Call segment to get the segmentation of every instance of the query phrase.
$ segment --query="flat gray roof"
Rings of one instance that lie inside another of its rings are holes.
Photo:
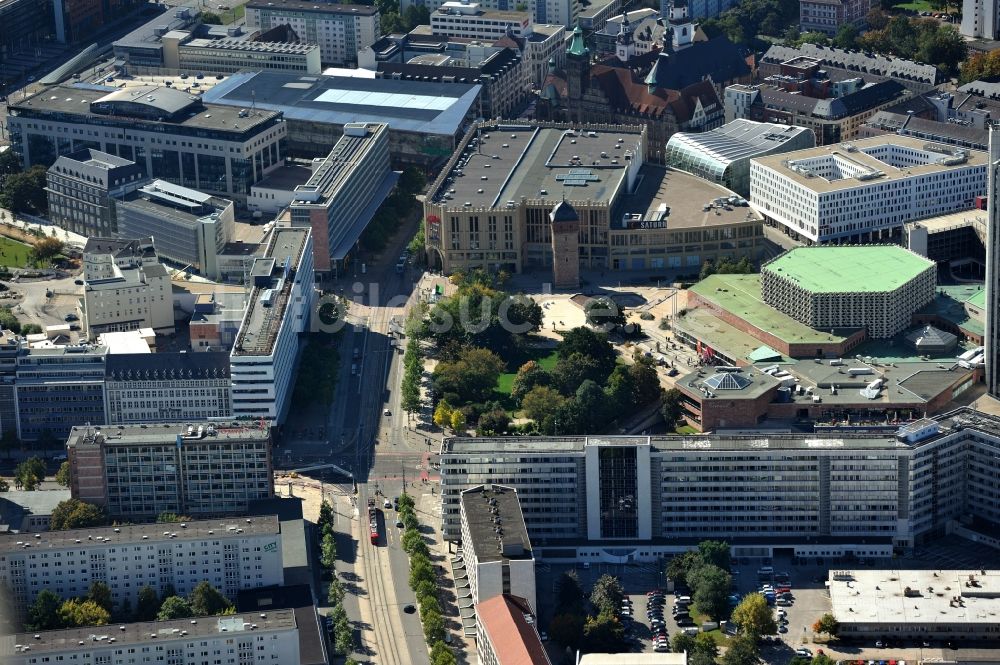
[[[532,551],[517,493],[514,489],[497,485],[475,487],[462,492],[460,497],[461,505],[469,531],[472,543],[464,543],[465,547],[471,547],[478,561],[485,562],[532,558]]]
[[[114,87],[85,84],[61,85],[48,88],[18,103],[10,103],[10,108],[34,111],[63,113],[81,116],[80,123],[89,124],[95,119],[106,119],[110,117],[90,112],[90,104],[118,90]],[[279,112],[260,108],[259,103],[254,112],[240,118],[243,107],[210,105],[198,108],[194,115],[175,121],[165,120],[161,122],[149,118],[135,119],[139,123],[152,125],[181,126],[239,133],[277,117]],[[116,120],[122,120],[121,116],[110,116]],[[244,107],[249,108],[248,102]]]
[[[278,189],[292,191],[296,186],[304,184],[309,180],[312,174],[312,170],[307,166],[297,164],[285,165],[273,170],[264,178],[255,184],[250,188]]]
[[[274,259],[274,272],[282,271],[287,260],[290,270],[288,279],[281,280],[280,290],[274,292],[278,279],[265,287],[254,287],[249,297],[250,302],[232,352],[234,356],[265,356],[270,354],[285,317],[285,312],[288,306],[288,297],[293,287],[294,273],[298,269],[310,232],[310,228],[277,228],[266,251],[265,257]],[[271,292],[271,304],[265,306],[263,300],[269,294],[265,292]]]
[[[311,76],[277,72],[250,72],[234,74],[204,93],[203,100],[208,103],[245,108],[255,104],[256,108],[281,111],[287,119],[342,125],[359,121],[387,123],[391,130],[453,136],[460,131],[481,89],[479,85],[319,75]]]
[[[103,545],[119,545],[136,544],[145,541],[152,543],[170,540],[199,540],[212,537],[239,537],[277,535],[281,529],[276,515],[254,517],[204,520],[165,524],[154,523],[53,531],[32,534],[0,535],[0,552],[36,552],[41,550],[83,547]]]
[[[23,652],[24,656],[69,651],[77,652],[96,648],[138,644],[152,644],[165,641],[192,641],[200,637],[209,637],[227,633],[282,631],[296,628],[295,611],[290,609],[256,613],[245,613],[227,616],[122,624],[17,634],[0,638],[0,653],[11,655],[23,653],[17,648],[27,646],[31,650]]]
[[[980,624],[984,626],[995,626],[1000,620],[1000,570],[866,570],[836,570],[830,572],[828,582],[833,613],[839,622],[849,624],[883,624],[887,627],[911,624]],[[961,600],[957,603],[952,600],[957,597]]]
[[[507,123],[481,129],[476,146],[470,143],[439,191],[430,193],[436,204],[451,207],[463,207],[466,202],[473,207],[504,207],[509,200],[519,203],[522,197],[572,200],[611,201],[621,189],[629,164],[625,151],[634,151],[642,136],[638,127],[633,131],[585,131],[568,134],[567,130],[528,124]]]
[[[373,16],[378,10],[373,6],[349,4],[338,4],[327,2],[319,2],[304,0],[251,0],[246,3],[247,8],[253,8],[274,11],[285,9],[309,12]]]
[[[270,436],[269,429],[258,427],[256,423],[240,423],[235,422],[191,423],[176,423],[92,426],[75,426],[71,429],[67,442],[67,447],[93,445],[98,441],[106,447],[117,446],[163,444],[176,445],[178,435],[182,437],[182,442],[197,443],[207,441],[230,440],[238,441],[247,440],[268,440]],[[204,427],[204,436],[199,439],[197,432],[199,426]],[[188,428],[193,428],[192,436],[187,436]]]

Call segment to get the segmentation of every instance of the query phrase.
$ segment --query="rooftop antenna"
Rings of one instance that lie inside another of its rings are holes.
[[[251,104],[251,111],[250,109],[251,114],[253,114],[255,110],[255,89],[252,89],[251,92],[252,103]]]

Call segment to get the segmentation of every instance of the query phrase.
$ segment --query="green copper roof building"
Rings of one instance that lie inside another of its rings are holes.
[[[933,262],[899,246],[890,245],[842,246],[801,247],[790,250],[763,266],[761,272],[761,287],[764,301],[789,316],[815,329],[867,327],[871,337],[878,338],[891,337],[910,325],[911,314],[934,300],[936,283],[936,266]]]
[[[567,50],[567,54],[580,57],[589,55],[589,50],[586,46],[584,41],[583,32],[578,24],[573,30],[571,43]]]

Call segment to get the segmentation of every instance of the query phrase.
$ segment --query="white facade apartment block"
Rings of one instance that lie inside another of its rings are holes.
[[[494,485],[472,488],[462,493],[461,502],[462,554],[468,576],[473,604],[477,604],[503,594],[511,594],[526,599],[532,607],[536,607],[535,563],[516,491],[511,488]]]
[[[960,33],[967,37],[994,40],[1000,36],[1000,4],[995,0],[964,0],[962,4],[962,20],[960,26]]]
[[[230,372],[232,387],[232,412],[234,417],[262,418],[280,424],[288,413],[299,355],[299,335],[308,329],[314,300],[314,281],[312,237],[310,228],[278,228],[274,233],[264,257],[256,259],[251,269],[252,291],[230,358]]]
[[[253,0],[246,5],[246,24],[249,29],[258,29],[264,31],[283,25],[290,25],[305,43],[319,45],[321,63],[339,65],[357,62],[358,51],[370,46],[381,37],[380,15],[377,9],[371,6],[305,2],[300,0]]]
[[[823,242],[899,228],[908,222],[972,208],[975,197],[985,193],[987,173],[985,153],[936,145],[912,137],[885,136],[750,160],[750,204],[762,214],[795,233],[814,242]]]
[[[85,596],[91,583],[99,581],[109,585],[115,606],[127,601],[135,609],[140,589],[148,585],[160,594],[171,584],[179,595],[188,595],[199,582],[207,581],[232,601],[239,590],[283,584],[280,525],[277,516],[196,521],[183,524],[147,524],[47,532],[40,534],[7,535],[0,539],[0,584],[11,591],[16,611],[24,611],[42,590],[48,589],[64,599]]]
[[[448,439],[441,455],[443,536],[448,540],[463,540],[459,501],[464,489],[497,482],[516,489],[536,559],[546,559],[546,547],[579,549],[601,557],[600,546],[588,547],[588,540],[607,545],[607,529],[639,531],[642,513],[651,514],[651,535],[631,541],[648,544],[637,549],[635,557],[653,559],[680,546],[657,544],[655,540],[688,542],[703,538],[741,538],[743,556],[767,556],[776,539],[805,556],[831,556],[852,550],[859,556],[874,556],[893,547],[908,547],[944,532],[949,522],[971,514],[993,522],[1000,521],[1000,490],[994,482],[1000,472],[1000,420],[969,410],[938,421],[921,421],[892,437],[834,432],[809,435],[705,435],[694,437],[576,437],[520,439]],[[591,533],[593,502],[589,497],[594,475],[599,475],[596,492],[624,502],[604,524],[598,540]],[[645,481],[638,472],[642,448],[649,450],[649,466]],[[596,455],[601,464],[585,463],[587,455]],[[924,432],[912,439],[910,431]],[[648,492],[639,490],[647,482]]]
[[[169,276],[164,267],[158,263],[152,239],[116,241],[112,240],[94,239],[88,243],[84,253],[84,319],[88,333],[93,336],[106,332],[126,331],[152,327],[155,331],[174,332],[173,299]]]
[[[252,665],[297,665],[301,662],[300,643],[294,609],[228,616],[126,624],[122,625],[78,628],[9,636],[0,647],[0,657],[6,665],[40,665],[44,663],[62,663],[86,665]]]
[[[468,3],[449,1],[444,3],[430,15],[430,24],[433,34],[464,38],[496,40],[506,35],[508,31],[516,37],[528,36],[532,31],[532,20],[529,12],[487,10],[478,3]]]

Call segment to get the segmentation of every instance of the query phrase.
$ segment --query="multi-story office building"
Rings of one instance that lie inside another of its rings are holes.
[[[136,162],[146,175],[207,192],[225,195],[240,203],[244,202],[251,186],[283,162],[280,144],[287,133],[280,112],[203,104],[201,98],[167,86],[139,86],[120,89],[90,86],[85,89],[62,84],[10,105],[8,123],[12,146],[26,167],[35,164],[51,165],[59,156],[87,148],[93,148]]]
[[[477,116],[487,118],[515,117],[528,102],[530,90],[529,71],[520,53],[514,48],[504,48],[495,51],[477,65],[468,67],[449,64],[421,64],[417,62],[398,63],[378,62],[376,77],[429,82],[448,82],[460,85],[475,82],[482,86],[478,102]],[[430,59],[437,61],[441,56],[431,55]]]
[[[552,665],[538,633],[534,616],[535,609],[526,599],[503,593],[475,606],[476,616],[477,665],[504,665],[508,663],[516,663],[520,665]]]
[[[791,235],[813,242],[874,240],[900,231],[907,222],[972,208],[976,197],[985,194],[987,174],[985,153],[928,143],[917,138],[887,135],[847,143],[752,159],[750,174],[751,205]]]
[[[514,11],[500,11],[485,9],[479,2],[459,2],[451,0],[444,3],[430,14],[430,25],[433,33],[461,38],[496,40],[509,34],[518,37],[524,37],[532,32],[532,18],[528,12]]]
[[[447,272],[477,268],[518,272],[527,269],[556,269],[561,239],[577,238],[580,246],[567,248],[581,269],[614,270],[696,267],[722,256],[757,256],[764,228],[761,219],[745,208],[713,204],[735,193],[687,174],[645,164],[647,132],[643,126],[500,122],[473,126],[448,164],[432,184],[424,204],[428,226],[426,244],[429,262]],[[558,204],[562,224],[579,224],[579,232],[554,233],[551,215]],[[573,289],[572,277],[564,285]]]
[[[363,231],[393,187],[396,177],[389,167],[388,125],[373,123],[353,123],[344,126],[344,133],[323,161],[316,167],[307,183],[296,187],[291,207],[292,227],[308,227],[312,229],[313,268],[320,274],[338,273],[340,266],[354,248]]]
[[[472,602],[477,605],[498,595],[512,594],[526,599],[532,607],[536,607],[535,574],[535,562],[516,490],[498,485],[473,487],[460,494],[460,511],[462,542],[462,558],[467,572]]]
[[[214,105],[224,105],[243,110],[253,105],[258,109],[267,108],[283,114],[287,128],[288,150],[302,157],[325,157],[340,138],[346,125],[358,122],[358,109],[364,106],[366,122],[389,125],[389,150],[393,165],[414,164],[426,169],[434,169],[448,158],[466,130],[481,89],[480,85],[337,76],[306,77],[272,72],[236,73],[204,94],[204,98]]]
[[[33,349],[29,352],[22,346],[17,361],[15,383],[18,420],[18,436],[23,441],[38,441],[53,443],[63,438],[73,426],[82,423],[99,423],[105,421],[104,388],[105,363],[108,353],[107,347],[79,344],[59,348]]]
[[[815,147],[815,135],[807,129],[738,119],[716,129],[699,133],[680,132],[673,135],[667,143],[666,152],[666,162],[668,166],[688,172],[725,187],[745,197],[750,193],[749,172],[750,158],[775,154]]]
[[[799,28],[801,32],[821,32],[833,37],[836,33],[839,26],[848,23],[860,27],[864,24],[865,19],[873,5],[871,0],[799,0],[800,19]]]
[[[246,4],[246,26],[252,29],[269,30],[280,25],[290,25],[305,43],[320,45],[320,60],[326,64],[339,64],[356,63],[358,51],[376,42],[381,35],[379,11],[375,6],[308,2],[301,0],[252,0]]]
[[[146,182],[142,169],[132,161],[90,148],[86,148],[77,152],[60,156],[48,170],[47,180],[48,219],[55,225],[85,237],[112,237],[117,230],[116,201]]]
[[[968,38],[994,40],[1000,38],[1000,5],[994,0],[963,0],[962,7],[962,20],[960,26],[960,33]]]
[[[17,634],[7,638],[0,647],[0,654],[9,665],[34,665],[45,662],[75,661],[105,665],[137,665],[141,664],[174,665],[178,663],[213,663],[217,665],[258,665],[279,663],[293,665],[316,665],[323,662],[303,652],[299,632],[307,627],[300,623],[301,614],[290,608],[265,612],[244,613],[231,616],[124,624],[116,627],[90,627]]]
[[[151,238],[123,240],[103,238],[90,238],[84,249],[84,289],[83,314],[88,335],[95,339],[100,333],[151,328],[155,331],[174,332],[173,297],[168,273],[157,257]]]
[[[161,352],[140,355],[112,353],[107,356],[105,382],[106,422],[111,425],[141,423],[175,422],[189,420],[194,422],[231,417],[231,392],[229,376],[230,369],[228,352],[216,350],[197,353],[187,352]]]
[[[118,238],[132,238],[153,235],[158,255],[183,267],[192,269],[214,280],[219,280],[218,255],[233,237],[235,221],[234,204],[230,201],[161,180],[156,180],[144,186],[117,204]]]
[[[264,256],[255,259],[250,272],[251,283],[247,306],[230,355],[233,416],[271,420],[280,424],[287,414],[294,385],[294,378],[299,355],[299,334],[309,329],[314,298],[314,278],[311,228],[278,228],[273,232]]]
[[[74,497],[105,508],[111,516],[123,518],[151,518],[164,512],[196,516],[245,513],[249,502],[273,496],[270,431],[265,427],[217,424],[197,425],[164,424],[160,425],[76,426],[70,431],[66,446],[72,473],[71,491]]]
[[[23,72],[23,64],[19,67],[13,62],[8,62],[17,54],[33,55],[35,46],[54,36],[53,9],[51,3],[34,0],[3,0],[0,4],[0,25],[4,25],[4,30],[0,32],[0,62],[6,75],[13,77]]]
[[[985,380],[988,394],[1000,399],[1000,319],[1000,267],[995,265],[1000,254],[1000,175],[1000,136],[992,126],[989,132],[989,141],[987,205],[986,301],[985,312],[985,331],[984,338],[986,354]]]
[[[177,68],[181,70],[225,74],[229,74],[250,69],[260,71],[279,71],[313,75],[321,73],[320,45],[309,43],[260,42],[243,39],[201,39],[191,39],[177,48],[178,56]]]
[[[652,560],[664,553],[680,551],[701,538],[725,538],[738,556],[772,556],[775,552],[806,556],[886,556],[943,533],[951,521],[970,516],[988,525],[1000,524],[1000,493],[992,479],[1000,469],[1000,420],[967,409],[932,420],[917,421],[892,433],[839,431],[813,434],[760,433],[700,436],[515,438],[455,438],[446,440],[441,451],[443,536],[449,540],[461,539],[461,491],[483,484],[499,483],[516,488],[536,558],[593,558],[613,561]],[[629,543],[628,553],[614,551],[620,543]]]
[[[831,329],[866,328],[871,338],[889,338],[911,326],[913,314],[935,298],[937,264],[907,249],[893,245],[879,246],[832,246],[796,247],[761,266],[761,291],[764,302],[813,329]]]
[[[580,16],[580,7],[575,0],[530,0],[526,5],[529,15],[535,23],[557,25],[565,28],[574,26]],[[410,6],[425,7],[433,13],[443,6],[460,4],[451,0],[402,0],[400,11],[405,12]],[[481,10],[507,12],[516,11],[517,3],[507,0],[479,0],[478,4]],[[603,2],[596,5],[602,8],[611,6],[606,12],[604,18],[617,12],[615,6],[620,12],[620,0],[613,0],[609,2]],[[584,25],[589,29],[595,29],[594,25]]]
[[[0,584],[11,590],[16,610],[23,612],[41,591],[47,589],[66,599],[85,596],[92,582],[102,582],[110,586],[113,604],[136,607],[139,591],[147,585],[161,594],[170,586],[180,595],[188,595],[201,581],[207,581],[232,601],[241,589],[283,584],[283,574],[280,524],[276,515],[232,520],[204,520],[175,524],[141,524],[44,532],[29,540],[23,535],[10,534],[0,537]]]

